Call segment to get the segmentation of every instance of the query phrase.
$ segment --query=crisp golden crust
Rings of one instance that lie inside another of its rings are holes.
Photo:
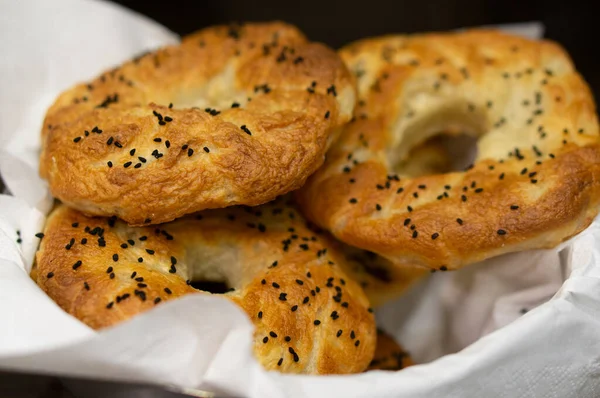
[[[378,329],[377,332],[377,344],[374,357],[367,370],[391,370],[396,371],[414,365],[414,363],[408,352],[407,352],[389,335],[383,331]]]
[[[549,248],[583,230],[598,213],[600,166],[600,147],[595,106],[588,87],[574,69],[566,53],[553,42],[528,40],[492,31],[475,30],[464,33],[388,37],[359,41],[341,50],[342,57],[357,76],[359,101],[354,120],[329,152],[326,163],[299,192],[299,202],[309,219],[327,229],[345,243],[380,254],[398,266],[417,266],[449,270],[504,253],[537,248]],[[446,131],[453,133],[464,131],[478,136],[478,152],[474,165],[465,171],[409,177],[399,165],[412,161],[406,158],[411,149],[434,135]]]
[[[374,317],[369,308],[369,302],[359,286],[342,270],[345,260],[342,254],[328,247],[328,238],[310,230],[299,214],[282,200],[256,208],[232,208],[205,212],[155,227],[131,227],[116,219],[91,218],[62,205],[49,216],[37,257],[37,281],[43,290],[65,310],[93,328],[103,328],[129,318],[162,302],[193,292],[205,294],[186,284],[188,280],[226,281],[233,290],[224,295],[245,310],[255,326],[255,355],[266,368],[284,372],[320,374],[362,372],[373,357],[376,341]]]
[[[133,225],[158,224],[202,209],[227,207],[234,204],[259,205],[297,188],[323,163],[324,155],[342,125],[351,118],[355,101],[355,91],[349,71],[336,53],[321,44],[311,43],[294,27],[281,23],[263,23],[231,27],[219,26],[206,29],[184,38],[181,45],[168,47],[135,59],[103,74],[89,83],[80,84],[60,95],[48,112],[44,123],[40,173],[48,180],[52,194],[66,204],[90,215],[117,216]]]

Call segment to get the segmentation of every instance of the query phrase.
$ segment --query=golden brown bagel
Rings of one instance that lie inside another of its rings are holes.
[[[330,237],[329,247],[344,254],[345,261],[340,263],[345,272],[355,281],[360,285],[367,296],[371,305],[376,308],[384,304],[389,301],[399,297],[411,287],[430,273],[429,269],[413,267],[397,267],[388,260],[372,252],[360,249],[346,245]]]
[[[414,363],[408,352],[407,352],[390,336],[379,328],[377,331],[377,343],[374,357],[367,370],[392,370],[396,371],[414,365]]]
[[[355,100],[355,91],[350,74],[337,53],[322,45],[309,42],[294,26],[278,22],[237,26],[219,26],[205,29],[184,38],[181,45],[164,48],[126,63],[85,84],[80,84],[62,94],[48,111],[44,125],[40,172],[48,181],[52,194],[68,205],[91,215],[118,216],[132,225],[158,224],[203,209],[224,207],[237,204],[258,205],[299,187],[323,162],[325,153],[342,125],[351,118]]]
[[[575,70],[567,54],[556,44],[546,41],[533,41],[493,31],[474,30],[463,33],[392,36],[358,41],[341,50],[342,57],[356,75],[359,95],[355,118],[329,152],[326,163],[299,192],[300,205],[308,218],[346,243],[380,254],[398,266],[417,266],[443,270],[452,270],[499,254],[535,248],[549,248],[583,230],[598,213],[600,166],[600,150],[597,119],[593,99],[585,82]],[[401,166],[417,159],[405,158],[411,149],[440,132],[458,133],[462,131],[478,136],[478,152],[474,165],[465,171],[415,176]]]
[[[327,250],[327,240],[308,229],[300,215],[281,200],[274,203],[255,208],[234,208],[211,211],[153,227],[131,227],[115,218],[91,218],[65,206],[58,207],[49,217],[37,256],[37,281],[41,288],[66,311],[93,328],[103,328],[129,318],[162,302],[193,292],[206,294],[187,284],[189,280],[225,281],[233,290],[223,295],[245,310],[255,326],[254,353],[265,368],[284,372],[321,374],[362,372],[373,358],[376,341],[375,322],[366,297],[356,282],[346,276],[340,265],[344,265],[344,257],[335,250]]]

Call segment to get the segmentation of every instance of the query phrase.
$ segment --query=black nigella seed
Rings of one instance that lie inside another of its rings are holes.
[[[172,291],[167,287],[168,288],[164,288],[164,291],[168,294],[170,294],[168,295],[172,294]]]
[[[264,279],[262,279],[261,282],[261,284],[265,285],[266,284],[266,280]]]
[[[317,326],[321,324],[321,321],[320,320],[316,320],[313,322],[315,326]]]
[[[107,164],[109,168],[112,168],[113,164],[111,161],[108,161]]]
[[[352,198],[348,201],[350,202],[348,203],[355,204],[357,203],[357,199],[356,198]]]
[[[210,149],[209,148],[205,146],[204,148],[203,146],[203,150],[207,153],[211,152],[210,151]]]
[[[76,143],[77,143],[82,139],[81,137],[77,137],[72,140]]]
[[[342,334],[343,332],[341,329],[337,331],[336,336],[337,337],[339,338]]]
[[[327,111],[325,114],[325,119],[328,119],[330,115],[330,111]]]
[[[115,141],[115,146],[119,148],[122,148],[122,144],[117,141]]]
[[[151,255],[154,255],[155,251],[150,249],[146,249],[146,252]]]
[[[239,128],[247,134],[250,135],[252,135],[251,131],[248,129],[246,125],[243,125]]]
[[[131,150],[129,151],[131,152],[129,152],[132,157],[135,153],[136,149],[135,148]]]
[[[360,340],[357,340],[355,343],[355,347],[358,347],[360,343]]]
[[[275,288],[280,288],[280,285],[278,283],[274,282],[273,281],[272,286]]]
[[[156,299],[155,297],[154,304],[158,304],[161,300],[160,296],[159,298],[158,296]]]
[[[413,231],[412,238],[416,238],[418,237],[418,233],[415,229],[415,231]]]
[[[355,339],[356,335],[355,337],[355,332],[352,330],[350,334],[351,339]]]
[[[81,266],[82,265],[82,261],[80,260],[79,260],[71,267],[75,270]]]
[[[191,157],[193,155],[194,151],[192,148],[189,148],[187,152],[188,157]]]
[[[284,301],[288,300],[287,299],[287,293],[280,293],[279,300]]]
[[[111,266],[107,268],[106,273],[111,274],[109,273],[113,272],[113,267]]]
[[[459,225],[463,225],[463,220],[459,218],[456,219],[456,220]]]
[[[302,280],[296,279],[296,283],[299,285],[303,285],[304,284]]]
[[[291,307],[291,311],[294,312],[298,309],[298,305],[295,305]]]
[[[432,237],[431,235],[432,240],[434,240],[438,238],[439,237],[439,233],[435,232],[437,233],[432,234]]]
[[[126,162],[123,166],[125,167],[123,168],[129,168],[127,167],[131,166],[132,162],[130,161]]]
[[[48,280],[49,279],[53,277],[54,275],[54,273],[53,272],[49,272],[47,275]]]
[[[115,275],[113,271],[112,273],[110,273],[109,277],[111,278],[109,279],[114,279]]]
[[[272,331],[270,331],[269,334],[272,338],[276,338],[278,337],[276,333]]]
[[[111,309],[113,307],[114,303],[115,302],[111,302],[107,304],[106,307],[107,309]]]
[[[266,344],[268,341],[269,339],[266,335],[263,339],[263,343]]]
[[[118,254],[113,254],[112,258],[113,260],[113,261],[117,262],[119,258]]]
[[[259,319],[262,319],[263,313],[262,311],[259,311],[257,315]]]
[[[309,298],[307,295],[303,300],[303,304],[305,304],[309,302]]]
[[[143,262],[143,258],[141,257],[139,257],[138,260],[139,263]]]
[[[506,231],[502,229],[498,229],[500,230],[497,230],[498,235],[505,235],[506,233]]]
[[[343,306],[341,307],[348,308],[349,305],[348,302],[344,302],[340,305]]]
[[[37,238],[42,239],[44,236],[44,234],[40,232],[41,233],[36,233],[35,235]]]

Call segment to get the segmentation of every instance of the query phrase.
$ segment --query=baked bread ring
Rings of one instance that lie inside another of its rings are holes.
[[[335,250],[327,250],[327,240],[308,229],[300,215],[280,200],[274,203],[255,208],[232,208],[205,212],[155,227],[131,227],[116,218],[91,218],[61,204],[48,219],[37,256],[37,284],[63,309],[94,329],[108,327],[168,300],[190,293],[209,294],[195,289],[187,281],[207,280],[226,283],[232,290],[223,295],[242,308],[255,325],[254,351],[257,358],[265,368],[284,372],[320,374],[362,372],[373,358],[376,341],[375,321],[367,299],[358,284],[348,277],[340,267],[344,262],[343,256]]]
[[[406,352],[390,335],[379,329],[377,331],[377,343],[374,357],[367,370],[390,370],[397,371],[413,365],[414,363],[408,352]]]
[[[401,296],[410,288],[430,273],[429,269],[417,267],[398,267],[385,258],[367,250],[363,250],[350,246],[344,244],[330,237],[329,247],[343,254],[345,261],[340,263],[345,272],[355,281],[359,284],[365,293],[372,307],[376,308],[388,302]]]
[[[80,84],[60,95],[47,113],[42,134],[43,146],[40,161],[40,174],[48,181],[52,194],[66,204],[90,215],[117,216],[133,225],[158,224],[202,209],[226,207],[237,204],[258,205],[299,187],[323,162],[325,153],[342,125],[351,119],[355,101],[355,90],[350,72],[336,53],[323,45],[311,43],[294,27],[278,22],[207,28],[184,38],[180,45],[164,48],[126,63],[85,84]]]
[[[595,105],[588,87],[574,68],[567,54],[556,44],[546,41],[534,41],[488,30],[473,30],[462,33],[392,36],[358,41],[341,50],[342,57],[357,77],[358,104],[353,121],[328,153],[326,163],[298,193],[299,203],[308,218],[344,242],[382,255],[398,266],[418,266],[438,270],[451,270],[504,253],[539,248],[549,248],[585,229],[598,213],[600,170],[600,148]],[[399,166],[419,159],[405,159],[411,149],[440,132],[451,134],[463,132],[476,136],[478,153],[474,163],[464,171],[419,175],[412,175]]]

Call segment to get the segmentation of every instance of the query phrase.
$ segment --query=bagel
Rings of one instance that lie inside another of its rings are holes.
[[[116,218],[88,217],[61,204],[48,218],[36,258],[37,283],[60,307],[94,329],[108,327],[162,303],[190,293],[209,294],[195,289],[193,281],[225,282],[230,289],[224,296],[242,308],[255,325],[254,352],[259,362],[267,369],[291,373],[330,374],[363,372],[373,357],[376,341],[375,321],[368,300],[356,282],[349,278],[340,266],[344,266],[344,256],[334,250],[327,250],[327,240],[309,229],[299,214],[282,200],[273,203],[255,208],[232,208],[205,212],[155,227],[131,227]]]
[[[377,343],[374,357],[367,370],[390,370],[397,371],[413,365],[414,363],[408,352],[406,352],[390,335],[379,329],[377,331]]]
[[[368,298],[372,307],[376,308],[390,301],[399,297],[415,284],[431,272],[425,268],[413,267],[397,267],[388,260],[372,252],[346,245],[330,237],[328,248],[329,247],[343,254],[345,261],[339,263],[345,272],[355,281],[359,284]]]
[[[162,223],[204,209],[225,207],[238,204],[259,205],[297,188],[323,163],[325,153],[342,126],[351,118],[355,101],[355,90],[350,72],[336,53],[323,45],[309,42],[294,26],[276,22],[269,23],[211,27],[185,37],[180,45],[167,47],[137,58],[101,75],[88,83],[80,84],[62,93],[48,111],[43,125],[40,175],[48,181],[52,194],[64,203],[89,215],[116,216],[135,226]]]
[[[489,30],[471,30],[461,33],[390,36],[359,41],[341,49],[340,54],[357,78],[358,100],[354,119],[328,153],[325,164],[296,195],[306,217],[345,243],[380,254],[398,267],[420,267],[435,270],[451,270],[501,254],[530,249],[549,248],[585,229],[598,213],[600,170],[600,146],[595,105],[589,89],[563,49],[550,41],[534,41]],[[455,135],[462,132],[475,136],[478,152],[472,165],[463,170],[428,173],[429,167],[413,167],[405,174],[405,166],[421,159],[407,157],[411,150],[439,134]]]

